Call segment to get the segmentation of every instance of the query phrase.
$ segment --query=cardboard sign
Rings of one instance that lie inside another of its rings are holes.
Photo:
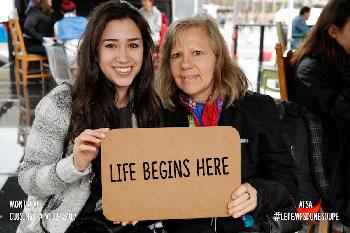
[[[101,165],[102,187],[102,205],[103,213],[107,219],[115,221],[144,220],[173,219],[180,219],[229,216],[227,210],[227,205],[231,199],[231,195],[234,189],[240,185],[241,179],[241,162],[240,139],[238,132],[234,128],[228,127],[175,128],[129,129],[118,129],[109,131],[102,143],[102,161]]]

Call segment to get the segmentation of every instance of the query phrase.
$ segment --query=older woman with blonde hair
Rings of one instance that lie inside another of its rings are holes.
[[[240,232],[249,227],[258,227],[261,219],[270,213],[287,206],[290,198],[294,193],[297,182],[295,172],[294,162],[288,147],[282,139],[281,128],[281,123],[277,115],[275,101],[270,97],[248,91],[248,82],[243,72],[230,57],[224,40],[214,20],[206,15],[199,15],[194,17],[180,20],[171,25],[168,31],[164,42],[160,73],[159,92],[165,108],[164,113],[164,124],[168,127],[200,127],[224,125],[236,128],[241,136],[242,185],[232,191],[232,200],[227,204],[228,212],[232,217],[182,220],[168,220],[163,222],[165,229],[168,233],[205,232]]]

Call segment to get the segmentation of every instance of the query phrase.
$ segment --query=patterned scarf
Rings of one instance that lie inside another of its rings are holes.
[[[222,104],[223,104],[221,95],[216,100],[209,103],[213,95],[213,92],[209,97],[206,104],[197,103],[187,95],[182,92],[179,96],[179,103],[183,106],[190,111],[191,115],[188,116],[189,127],[198,127],[213,126],[217,126],[220,116],[222,109]],[[243,221],[244,227],[248,228],[254,226],[254,220],[252,216],[248,214],[244,214],[246,215],[241,216],[241,220]]]
[[[220,96],[214,101],[209,102],[213,96],[213,92],[208,98],[207,103],[203,104],[199,103],[197,103],[187,95],[183,93],[181,93],[179,97],[179,103],[187,109],[189,110],[193,118],[195,125],[195,126],[199,127],[212,126],[217,126],[220,116],[222,109],[222,97]]]

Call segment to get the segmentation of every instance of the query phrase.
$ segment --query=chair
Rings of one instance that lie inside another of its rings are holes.
[[[285,49],[287,45],[287,38],[286,33],[283,26],[282,22],[277,22],[276,25],[278,40],[278,42],[282,44]]]
[[[57,85],[70,80],[71,75],[67,57],[65,53],[63,45],[55,44],[54,45],[48,44],[44,44],[45,47],[49,64],[50,72]]]
[[[267,68],[263,68],[261,72],[261,80],[260,89],[261,87],[264,91],[265,94],[266,92],[267,91],[275,92],[279,93],[278,80],[278,78],[277,69],[273,67],[269,68],[265,67]],[[271,83],[268,81],[276,81],[275,86],[271,86]]]
[[[44,68],[44,61],[46,61],[46,57],[41,55],[33,54],[28,54],[25,46],[22,31],[18,19],[14,18],[15,19],[9,19],[9,29],[14,52],[15,60],[15,70],[16,88],[20,103],[24,102],[25,108],[25,123],[28,128],[31,123],[31,116],[34,115],[34,111],[31,107],[30,97],[28,91],[28,79],[41,78],[43,83],[43,79],[49,77]],[[29,70],[29,64],[32,64],[39,63],[39,70]],[[19,121],[19,127],[21,127],[23,118],[21,113]]]
[[[282,100],[288,100],[288,90],[287,86],[290,81],[294,78],[294,70],[291,64],[291,60],[293,56],[293,51],[289,50],[286,54],[286,56],[283,55],[283,52],[284,48],[281,43],[277,43],[275,47],[276,53],[276,60],[278,71],[278,75],[280,90],[280,95]]]

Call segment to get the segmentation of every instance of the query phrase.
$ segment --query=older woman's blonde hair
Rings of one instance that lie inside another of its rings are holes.
[[[178,89],[172,76],[170,68],[171,52],[172,47],[174,46],[183,32],[194,27],[203,29],[207,34],[216,58],[216,61],[214,73],[214,86],[215,90],[213,99],[216,99],[220,94],[223,98],[225,108],[226,107],[230,106],[235,100],[243,96],[247,93],[248,85],[247,79],[244,73],[230,57],[228,51],[226,44],[213,18],[204,14],[176,21],[169,28],[166,34],[162,49],[162,57],[160,67],[160,76],[158,86],[159,90],[159,94],[163,102],[164,107],[170,109],[174,109],[175,105],[172,98]]]

